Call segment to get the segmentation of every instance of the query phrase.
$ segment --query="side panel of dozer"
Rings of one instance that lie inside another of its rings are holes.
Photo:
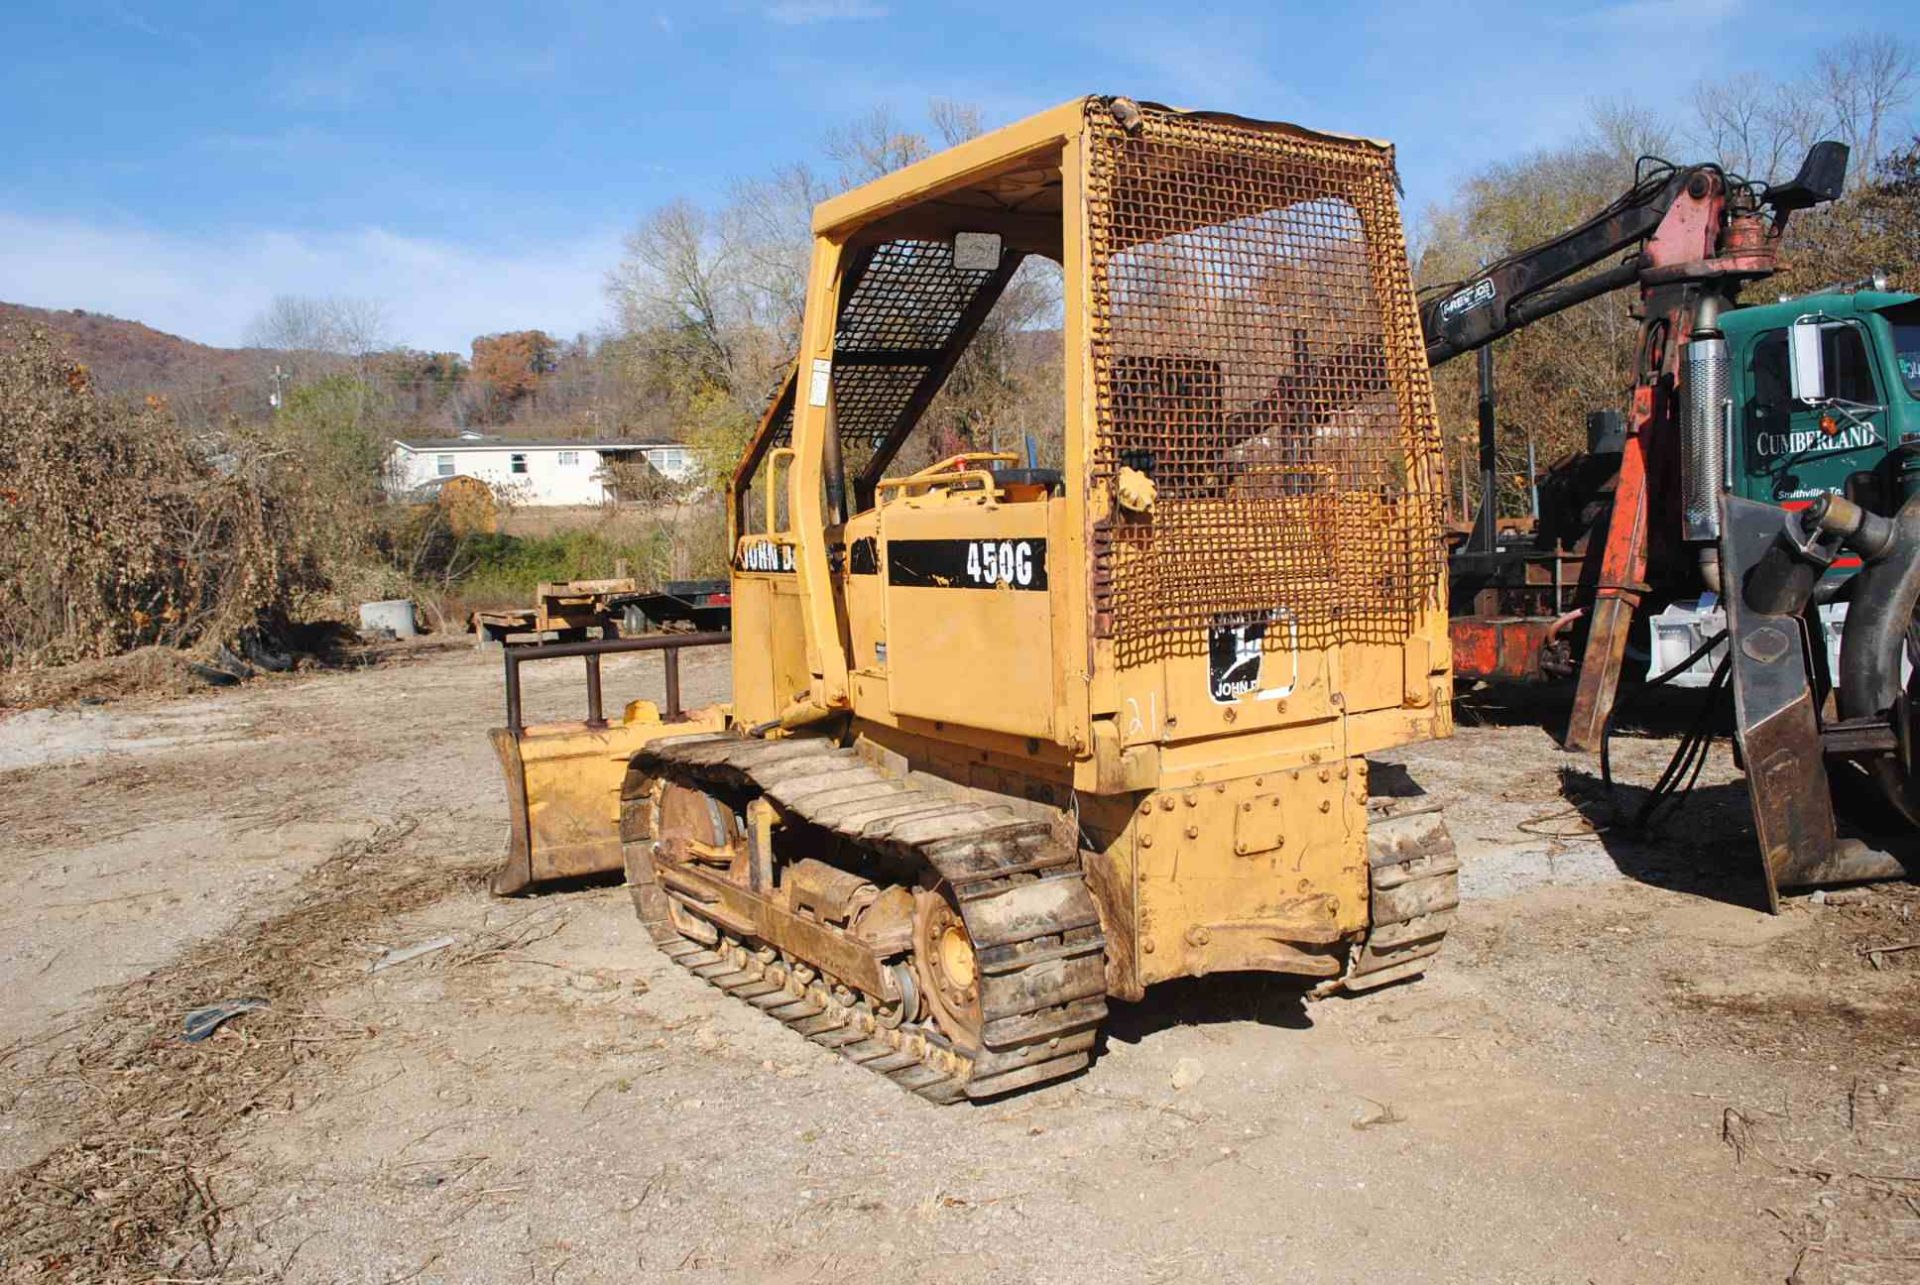
[[[725,728],[724,712],[702,710],[683,722],[662,723],[651,701],[630,704],[622,721],[597,729],[580,722],[528,726],[517,734],[504,727],[489,732],[507,787],[510,827],[508,853],[489,883],[495,895],[515,895],[547,881],[623,869],[619,831],[620,791],[632,754],[657,738],[715,732]]]

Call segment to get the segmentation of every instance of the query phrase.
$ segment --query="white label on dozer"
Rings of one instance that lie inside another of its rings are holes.
[[[811,406],[822,407],[827,406],[831,379],[832,359],[817,358],[812,361],[808,401]]]

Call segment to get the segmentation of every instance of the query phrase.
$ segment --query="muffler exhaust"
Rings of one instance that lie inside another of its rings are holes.
[[[1716,541],[1720,533],[1719,494],[1727,480],[1727,409],[1729,405],[1729,361],[1726,341],[1720,331],[1711,328],[1694,331],[1684,353],[1684,390],[1681,468],[1683,537],[1689,541]]]

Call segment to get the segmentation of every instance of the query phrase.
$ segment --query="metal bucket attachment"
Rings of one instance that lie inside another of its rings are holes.
[[[730,641],[726,634],[685,634],[506,649],[507,725],[489,733],[507,788],[510,829],[507,855],[489,882],[495,895],[512,896],[543,882],[622,869],[620,795],[632,756],[656,739],[721,732],[728,722],[725,708],[714,707],[683,715],[680,710],[677,652],[687,646],[722,645]],[[518,667],[530,660],[585,656],[588,709],[585,721],[522,725]],[[617,722],[602,715],[599,659],[605,652],[660,650],[666,651],[667,707],[665,714],[651,701],[630,702]]]
[[[620,841],[620,792],[631,756],[648,741],[662,737],[714,732],[724,729],[725,719],[718,712],[679,723],[662,723],[651,702],[635,702],[628,711],[634,720],[595,730],[581,722],[526,728],[516,735],[504,727],[489,734],[507,785],[510,820],[508,856],[492,878],[490,888],[496,895],[514,895],[544,881],[618,870],[624,867]]]

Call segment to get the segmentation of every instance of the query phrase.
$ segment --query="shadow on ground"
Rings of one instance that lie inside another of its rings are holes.
[[[1623,876],[1639,882],[1741,907],[1765,908],[1767,901],[1745,780],[1705,781],[1649,810],[1654,785],[1684,736],[1695,727],[1706,707],[1707,693],[1698,689],[1650,688],[1634,684],[1621,687],[1611,731],[1613,778],[1611,787],[1596,768],[1570,763],[1560,771],[1560,794],[1594,830],[1607,856]],[[1463,726],[1541,726],[1557,739],[1563,734],[1572,711],[1572,684],[1531,686],[1483,684],[1460,696],[1455,711]],[[1730,701],[1709,715],[1714,739],[1723,750],[1733,733]]]
[[[1453,711],[1461,725],[1498,727],[1541,726],[1558,741],[1565,733],[1572,711],[1575,688],[1571,682],[1547,684],[1502,684],[1480,683],[1457,694]],[[1623,683],[1618,693],[1613,720],[1614,734],[1678,738],[1692,725],[1707,698],[1704,690],[1668,686],[1652,690],[1639,683]],[[1722,697],[1727,706],[1715,718],[1716,735],[1731,733],[1731,702]]]
[[[1150,987],[1144,999],[1134,1003],[1111,1001],[1106,1038],[1133,1045],[1152,1035],[1174,1027],[1246,1022],[1291,1029],[1307,1029],[1313,1026],[1305,1002],[1306,984],[1300,979],[1278,974],[1252,973],[1228,973],[1200,979],[1179,978]]]
[[[1642,883],[1747,908],[1766,909],[1767,900],[1745,781],[1698,786],[1683,799],[1670,799],[1646,818],[1646,806],[1652,795],[1651,784],[1628,784],[1616,777],[1611,790],[1598,774],[1572,766],[1561,770],[1561,793],[1593,828],[1607,856],[1624,876]]]

